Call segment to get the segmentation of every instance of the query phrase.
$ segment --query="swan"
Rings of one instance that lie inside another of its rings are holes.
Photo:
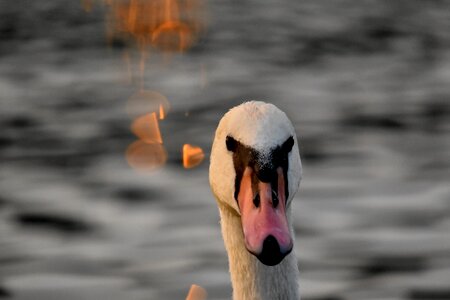
[[[302,172],[301,162],[296,135],[293,127],[286,114],[272,104],[259,101],[250,101],[239,105],[228,111],[220,121],[216,131],[211,151],[209,174],[210,186],[218,204],[222,234],[228,257],[234,300],[281,300],[300,299],[299,286],[299,275],[296,256],[293,249],[294,237],[291,202],[300,184]]]

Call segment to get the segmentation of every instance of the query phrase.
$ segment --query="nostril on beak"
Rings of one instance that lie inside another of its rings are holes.
[[[275,191],[272,190],[272,204],[275,209],[277,207],[279,203],[279,199],[278,196]]]
[[[260,206],[260,197],[258,193],[254,198],[253,201],[254,206],[257,208]]]

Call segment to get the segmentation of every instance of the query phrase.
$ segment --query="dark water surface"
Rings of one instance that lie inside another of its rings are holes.
[[[210,299],[230,299],[231,291],[226,255],[220,233],[217,207],[209,189],[207,159],[198,168],[184,170],[181,163],[181,147],[185,142],[202,147],[208,157],[215,127],[224,111],[245,100],[258,99],[272,102],[288,113],[299,135],[305,175],[294,205],[296,236],[303,299],[450,299],[450,4],[442,1],[208,1],[207,31],[185,55],[173,55],[166,63],[162,54],[151,53],[146,66],[145,87],[166,95],[172,108],[160,125],[169,159],[165,167],[149,174],[131,170],[124,157],[125,150],[135,139],[129,128],[132,120],[126,110],[127,99],[136,92],[136,84],[128,84],[121,43],[106,47],[104,16],[105,8],[98,4],[89,15],[83,11],[78,1],[20,1],[0,1],[0,299],[184,299],[193,282],[207,289]]]

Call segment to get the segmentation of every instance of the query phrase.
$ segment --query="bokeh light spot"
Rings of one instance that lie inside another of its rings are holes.
[[[163,145],[154,143],[154,144],[145,143],[144,141],[138,140],[129,146],[126,151],[126,159],[128,163],[133,169],[141,171],[152,171],[162,166],[166,163],[167,159],[167,153]]]
[[[203,150],[199,147],[188,144],[184,144],[183,147],[183,164],[184,168],[188,168],[187,169],[196,167],[197,166],[203,161],[205,156]]]
[[[128,99],[127,107],[127,111],[130,116],[135,118],[144,114],[155,112],[159,112],[161,119],[161,108],[164,112],[164,118],[170,109],[170,105],[168,99],[163,95],[157,92],[149,90],[140,90]]]
[[[186,296],[186,300],[206,300],[207,296],[207,294],[206,290],[201,287],[197,285],[193,284],[190,289],[187,298]]]
[[[139,117],[134,120],[131,127],[132,132],[141,140],[146,143],[154,143],[161,144],[163,143],[159,127],[158,120],[155,113],[150,113]]]

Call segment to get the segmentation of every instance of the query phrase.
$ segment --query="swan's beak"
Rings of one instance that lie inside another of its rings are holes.
[[[277,177],[278,183],[275,191],[272,187],[272,184],[255,179],[254,172],[251,167],[246,167],[240,184],[240,188],[238,196],[238,202],[241,214],[241,221],[247,250],[258,258],[263,264],[271,266],[279,264],[292,250],[293,244],[289,229],[286,213],[286,204],[285,181],[282,167],[277,168]]]

